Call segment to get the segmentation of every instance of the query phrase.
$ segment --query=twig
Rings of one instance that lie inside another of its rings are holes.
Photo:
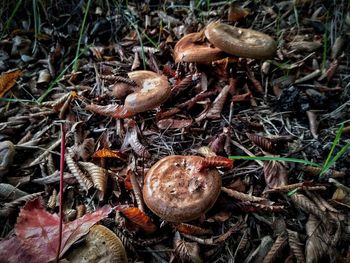
[[[59,228],[59,236],[58,247],[56,257],[56,262],[58,263],[59,261],[60,254],[61,248],[63,224],[63,216],[64,218],[63,209],[63,195],[64,175],[64,164],[65,160],[64,156],[65,152],[65,127],[64,123],[60,123],[61,131],[61,144],[60,153],[61,151],[60,160],[60,198],[59,215],[60,219]]]

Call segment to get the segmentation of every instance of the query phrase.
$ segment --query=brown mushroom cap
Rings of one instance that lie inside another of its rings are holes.
[[[219,173],[216,169],[206,169],[202,171],[198,171],[197,165],[204,158],[197,156],[186,156],[172,155],[164,158],[160,160],[150,168],[144,180],[143,195],[145,203],[155,214],[164,219],[171,222],[183,222],[193,220],[198,218],[212,207],[220,194],[221,188],[221,177]]]
[[[254,30],[235,27],[225,24],[217,22],[213,22],[207,26],[205,31],[205,35],[212,44],[216,47],[227,53],[237,56],[242,57],[252,58],[259,59],[264,59],[272,57],[275,53],[277,48],[276,43],[271,37],[263,33]]]
[[[126,97],[124,105],[127,110],[138,113],[152,109],[160,105],[168,99],[171,93],[171,90],[167,79],[165,76],[149,71],[140,70],[128,73],[129,78],[133,80],[137,83],[140,88],[135,90],[132,94],[130,94]]]
[[[203,34],[199,32],[200,33],[191,33],[186,35],[177,42],[174,49],[174,55],[175,63],[182,62],[187,62],[208,63],[221,59],[226,56],[223,51],[209,44],[211,43],[206,43],[200,38],[203,38]]]

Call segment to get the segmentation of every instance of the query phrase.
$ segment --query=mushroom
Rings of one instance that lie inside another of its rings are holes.
[[[199,32],[200,33],[191,33],[186,35],[177,42],[174,49],[174,55],[175,63],[182,62],[187,62],[208,63],[221,59],[227,56],[218,48],[213,46],[209,43],[204,41],[203,33]]]
[[[235,27],[225,24],[217,22],[213,22],[208,25],[205,30],[205,35],[212,44],[216,47],[225,52],[236,56],[243,57],[259,59],[266,59],[271,57],[275,54],[276,50],[276,42],[269,36],[263,33],[254,30]]]
[[[171,91],[167,78],[164,76],[151,71],[139,70],[141,71],[135,71],[128,73],[128,77],[136,82],[139,88],[136,88],[134,92],[130,94],[126,97],[124,105],[126,109],[130,111],[135,113],[142,112],[152,109],[159,106],[169,98]]]
[[[184,222],[193,220],[198,218],[209,210],[214,204],[220,193],[222,184],[220,175],[217,169],[205,169],[201,171],[198,170],[198,165],[204,158],[197,156],[189,156],[171,155],[160,160],[151,167],[144,180],[143,193],[144,201],[151,211],[163,219],[172,222]]]

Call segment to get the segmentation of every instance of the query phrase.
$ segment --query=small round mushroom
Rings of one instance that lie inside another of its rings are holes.
[[[126,97],[124,105],[127,110],[137,113],[146,111],[154,108],[159,106],[168,99],[171,93],[171,89],[168,82],[167,78],[165,76],[149,71],[141,70],[128,73],[129,78],[133,80],[137,83],[139,88],[136,88],[134,92],[130,94]]]
[[[203,38],[204,38],[203,33],[191,33],[186,35],[177,42],[174,49],[174,55],[175,63],[184,62],[210,63],[210,62],[218,60],[223,58],[228,55],[226,55],[218,48],[214,47],[209,43],[204,41]]]
[[[269,36],[263,33],[254,30],[235,27],[225,24],[217,22],[213,22],[208,25],[205,30],[205,35],[212,44],[216,47],[229,54],[235,55],[235,56],[259,59],[264,59],[271,58],[275,54],[277,47],[276,42]]]
[[[186,156],[172,155],[164,158],[160,160],[150,168],[144,180],[143,194],[144,200],[149,209],[163,219],[172,222],[184,222],[193,220],[198,218],[209,210],[214,204],[220,193],[222,184],[220,175],[217,169],[206,169],[202,171],[198,171],[198,163],[205,158],[197,156]]]

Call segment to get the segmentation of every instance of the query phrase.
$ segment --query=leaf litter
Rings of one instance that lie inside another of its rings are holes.
[[[8,262],[45,262],[56,259],[58,246],[58,207],[62,205],[64,217],[62,244],[59,256],[61,260],[77,257],[96,258],[93,250],[102,246],[93,236],[100,235],[107,241],[114,240],[108,249],[124,260],[124,246],[129,261],[166,262],[344,262],[350,261],[349,232],[349,127],[349,53],[350,7],[347,1],[329,2],[313,0],[273,2],[269,1],[181,1],[163,3],[127,1],[104,4],[91,1],[76,1],[51,6],[25,0],[18,4],[7,1],[0,10],[4,23],[0,41],[0,257]],[[143,202],[143,180],[149,169],[159,160],[170,155],[200,155],[205,158],[196,166],[198,170],[217,169],[222,179],[221,193],[211,209],[190,222],[170,223],[152,213]],[[217,21],[243,29],[249,28],[268,35],[277,42],[274,56],[262,59],[244,57],[234,56],[217,49],[206,37],[207,25]],[[168,99],[156,99],[155,107],[133,112],[124,97],[151,91],[147,78],[136,81],[130,77],[130,71],[152,71],[170,86],[171,93]],[[60,131],[61,122],[66,129],[65,143],[64,192],[59,191]],[[106,253],[99,255],[106,260],[112,258]],[[218,53],[198,54],[207,50]],[[58,202],[62,194],[64,203]],[[189,39],[181,39],[192,33]]]

